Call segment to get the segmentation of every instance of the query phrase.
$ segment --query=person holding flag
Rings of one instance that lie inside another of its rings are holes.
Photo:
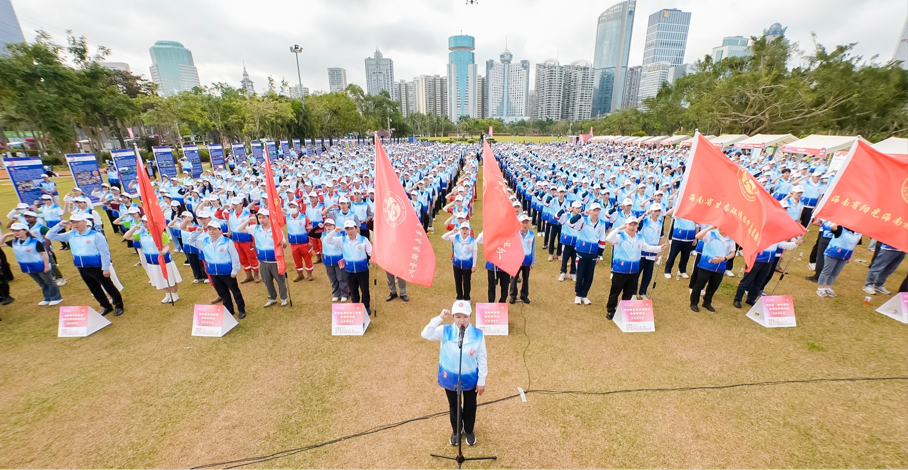
[[[235,244],[245,271],[247,277],[240,283],[260,282],[258,260],[254,253],[253,255],[254,247],[252,236],[243,229],[239,227],[252,218],[254,224],[254,218],[248,208],[244,207],[244,198],[235,195],[230,201],[232,205],[232,210],[223,211],[223,214],[226,218],[229,232],[228,235]]]
[[[166,295],[160,302],[163,304],[179,301],[178,284],[183,280],[170,254],[170,238],[166,230],[161,230],[161,241],[163,245],[159,251],[149,226],[147,216],[142,216],[140,224],[135,224],[123,235],[123,239],[139,242],[143,252],[147,266],[146,272],[152,285],[159,290],[164,290]]]
[[[700,292],[705,288],[705,294],[703,298],[703,307],[710,312],[716,312],[710,303],[724,276],[726,263],[735,257],[735,243],[722,229],[711,226],[707,226],[697,234],[695,238],[704,242],[703,249],[698,265],[699,269],[696,282],[693,286],[690,296],[690,307],[692,311],[699,312]]]
[[[769,246],[758,254],[753,265],[740,281],[733,302],[735,308],[742,308],[741,301],[747,293],[745,303],[749,305],[754,305],[764,286],[763,280],[770,276],[772,271],[773,260],[776,258],[778,249],[787,250],[791,250],[801,245],[802,239],[799,238],[792,242],[780,242]]]
[[[261,279],[265,285],[268,292],[268,300],[262,307],[266,308],[276,304],[278,293],[281,299],[281,307],[285,307],[289,304],[286,280],[285,274],[278,273],[277,250],[283,251],[288,245],[282,231],[277,230],[272,224],[269,210],[263,208],[238,226],[238,230],[252,236],[254,241]],[[279,292],[276,291],[274,285],[276,281]]]
[[[640,261],[643,252],[660,253],[667,245],[655,246],[647,244],[643,236],[637,232],[639,221],[632,216],[625,219],[623,224],[613,229],[606,237],[605,241],[613,245],[612,264],[611,268],[612,274],[612,279],[609,297],[606,307],[608,320],[612,320],[617,310],[619,295],[622,300],[631,300],[636,294],[639,277]],[[579,303],[575,299],[575,304]]]

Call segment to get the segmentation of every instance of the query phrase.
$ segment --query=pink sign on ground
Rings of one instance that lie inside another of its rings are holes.
[[[476,321],[475,319],[476,328],[482,330],[484,335],[508,335],[508,304],[504,303],[476,303]]]
[[[97,312],[88,306],[61,306],[59,314],[58,331],[58,337],[86,337],[112,323]]]
[[[88,325],[88,306],[68,306],[60,308],[60,327],[68,329],[71,328],[86,328]]]
[[[762,298],[763,302],[763,311],[766,317],[766,327],[783,327],[796,325],[795,314],[793,302],[791,294],[781,296],[765,296]]]
[[[620,302],[618,311],[614,319],[615,322],[623,332],[655,332],[653,307],[651,299],[646,300],[626,300]]]
[[[192,332],[192,336],[217,337],[221,337],[238,324],[235,318],[227,312],[223,305],[210,305],[196,304],[194,308],[194,312]]]
[[[332,335],[336,336],[347,335],[363,335],[367,327],[371,320],[365,311],[363,303],[332,303]]]

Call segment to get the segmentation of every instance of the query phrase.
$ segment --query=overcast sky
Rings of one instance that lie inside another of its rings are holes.
[[[597,16],[616,1],[612,0],[480,0],[476,5],[466,5],[464,0],[167,0],[145,1],[101,0],[79,1],[57,0],[12,0],[26,39],[33,40],[35,30],[43,28],[63,43],[66,29],[86,37],[92,46],[104,45],[113,51],[109,60],[127,62],[134,73],[150,77],[150,47],[158,40],[178,41],[191,51],[203,85],[221,81],[239,87],[244,62],[258,92],[266,86],[268,76],[297,83],[296,66],[288,47],[299,43],[305,50],[300,56],[303,85],[313,91],[328,89],[327,67],[344,67],[349,81],[365,88],[364,60],[379,47],[385,57],[393,59],[395,80],[409,79],[422,74],[445,74],[448,36],[464,33],[476,37],[476,63],[498,58],[506,43],[515,60],[528,59],[533,64],[557,57],[563,65],[577,59],[592,60]],[[838,44],[856,43],[855,52],[867,59],[876,54],[882,62],[891,59],[908,12],[906,0],[773,0],[751,1],[707,0],[637,0],[629,65],[641,65],[648,15],[662,8],[676,8],[692,13],[685,62],[694,62],[720,44],[723,36],[758,36],[775,21],[788,27],[786,36],[806,51],[812,49],[811,31],[817,34],[818,42],[830,48]]]

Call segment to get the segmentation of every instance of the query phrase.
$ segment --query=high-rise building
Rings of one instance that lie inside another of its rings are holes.
[[[439,116],[448,116],[448,112],[447,77],[436,75],[432,76],[428,75],[422,75],[415,80],[415,92],[416,112],[428,115]]]
[[[335,67],[331,68],[328,68],[329,90],[330,93],[337,93],[342,92],[346,89],[347,85],[346,71],[344,68]]]
[[[623,91],[630,47],[636,0],[626,0],[610,7],[601,14],[598,19],[593,65],[594,81],[594,89],[592,111],[593,118],[603,116],[620,108],[623,97]]]
[[[99,63],[100,65],[111,70],[120,71],[131,72],[130,66],[124,62],[116,62],[104,61]]]
[[[396,100],[394,89],[394,81],[393,61],[384,57],[380,51],[376,49],[374,57],[365,59],[365,65],[367,92],[370,95],[378,95],[382,91],[387,91],[392,100]]]
[[[584,60],[573,61],[570,65],[563,66],[563,85],[561,118],[571,121],[586,120],[591,119],[591,114],[593,87],[593,74],[591,64]]]
[[[908,69],[908,19],[907,17],[904,25],[892,60],[898,62],[902,69]]]
[[[529,90],[530,63],[526,59],[516,63],[512,63],[513,55],[506,49],[501,55],[499,63],[491,59],[486,62],[486,78],[488,91],[487,98],[488,117],[501,119],[505,122],[515,121],[527,118],[527,97]]]
[[[695,64],[687,63],[676,66],[673,66],[669,68],[667,82],[673,84],[679,79],[688,74],[693,74],[697,72],[697,68]]]
[[[149,49],[153,65],[150,68],[153,82],[158,85],[158,91],[160,95],[165,96],[185,91],[190,91],[195,87],[201,86],[197,69],[194,65],[192,53],[180,43],[175,41],[158,41]]]
[[[780,23],[774,23],[767,29],[763,30],[763,35],[767,43],[771,42],[777,38],[782,37],[785,44],[789,44],[788,39],[783,37],[788,27],[782,27]]]
[[[649,16],[643,60],[642,64],[645,66],[652,63],[661,62],[668,62],[671,66],[683,64],[684,60],[691,14],[677,9],[662,9]]]
[[[292,85],[289,89],[289,93],[291,98],[298,99],[302,97],[309,96],[310,92],[308,87],[302,87],[302,94],[300,91],[300,85]]]
[[[638,106],[642,109],[646,109],[644,103],[644,99],[656,96],[662,84],[668,80],[668,76],[671,65],[667,62],[655,62],[643,66],[639,85]]]
[[[643,66],[634,66],[628,68],[627,71],[625,84],[622,101],[622,108],[637,107],[640,87],[640,83]]]
[[[477,75],[477,116],[480,119],[485,119],[489,117],[488,110],[488,80],[481,75]]]
[[[465,35],[450,36],[448,41],[449,55],[449,61],[447,67],[447,83],[448,115],[451,121],[456,122],[462,116],[477,118],[477,72],[474,60],[475,39],[471,36]]]
[[[395,93],[398,97],[398,107],[404,118],[418,111],[416,110],[416,81],[407,82],[406,80],[401,80],[395,83]]]
[[[9,53],[6,46],[8,44],[26,42],[14,9],[10,0],[0,0],[0,55]]]
[[[253,82],[250,78],[244,64],[242,77],[241,82],[241,88],[249,95],[255,94],[255,91]],[[297,90],[299,87],[297,84]]]
[[[537,120],[560,120],[562,116],[563,92],[563,70],[556,59],[550,59],[540,64],[536,64],[535,79],[535,85],[536,115],[532,117]]]
[[[742,57],[751,55],[748,38],[741,36],[723,37],[722,46],[714,47],[712,51],[712,58],[713,62],[718,62],[729,57]]]
[[[528,114],[531,120],[535,120],[537,115],[537,105],[535,93],[535,90],[530,90],[528,94]]]

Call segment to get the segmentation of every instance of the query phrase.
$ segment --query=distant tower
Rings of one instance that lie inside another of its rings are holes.
[[[166,96],[185,91],[191,91],[195,87],[200,87],[200,81],[197,69],[194,65],[192,53],[180,43],[175,41],[157,41],[149,50],[153,64],[150,68],[153,81],[157,84],[160,96]]]
[[[7,54],[6,44],[26,42],[12,4],[10,0],[0,0],[0,55]]]
[[[893,60],[899,63],[900,67],[904,69],[908,69],[908,19],[906,19],[899,41],[897,45]]]
[[[250,95],[255,94],[254,86],[253,82],[250,78],[244,64],[243,73],[241,83],[241,88],[246,91],[246,93]]]
[[[773,23],[769,28],[764,30],[763,34],[767,43],[771,42],[775,39],[783,36],[783,43],[787,44],[789,43],[788,39],[784,37],[787,27],[783,27],[778,23]]]

